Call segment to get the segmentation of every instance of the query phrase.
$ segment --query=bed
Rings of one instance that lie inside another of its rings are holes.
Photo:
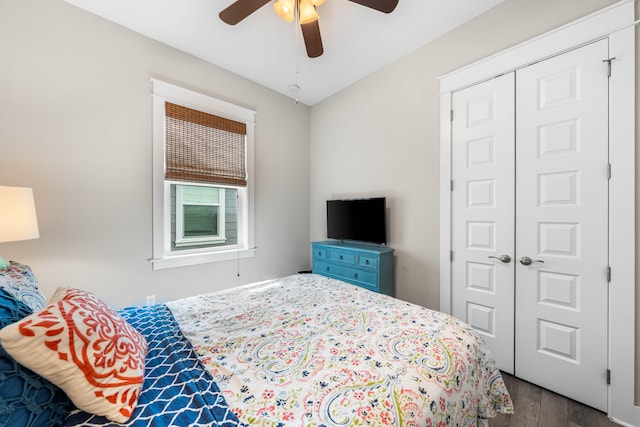
[[[63,426],[315,426],[474,426],[499,413],[513,413],[513,406],[499,370],[479,335],[465,324],[447,315],[329,278],[313,274],[300,274],[151,306],[124,308],[117,313],[146,340],[143,384],[130,418],[125,422],[117,422],[70,406]]]

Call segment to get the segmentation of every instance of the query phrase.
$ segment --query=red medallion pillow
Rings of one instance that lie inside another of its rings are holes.
[[[63,390],[78,408],[90,413],[104,416],[113,421],[123,423],[129,419],[137,402],[143,382],[144,366],[147,344],[144,338],[119,315],[91,293],[71,288],[59,288],[46,308],[0,330],[0,342],[7,352],[21,364],[49,380]]]

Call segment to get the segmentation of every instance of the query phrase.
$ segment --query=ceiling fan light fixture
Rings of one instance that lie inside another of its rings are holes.
[[[315,8],[323,4],[325,0],[276,0],[273,6],[276,13],[280,18],[288,22],[297,21],[301,30],[308,58],[315,58],[321,56],[324,52],[319,24],[319,16]],[[271,1],[272,0],[233,0],[235,1],[219,13],[220,20],[230,25],[235,25]],[[396,7],[400,0],[347,0],[386,14],[391,13]]]
[[[310,0],[299,0],[299,24],[307,24],[318,20],[319,17],[316,11],[315,7]]]
[[[273,6],[275,13],[282,19],[287,22],[293,22],[294,18],[295,8],[294,0],[278,0]]]

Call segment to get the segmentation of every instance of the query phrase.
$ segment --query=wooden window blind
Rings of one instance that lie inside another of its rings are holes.
[[[246,134],[246,124],[182,106],[165,102],[166,143],[165,158],[166,164],[165,179],[185,181],[246,186],[246,150],[245,146]]]

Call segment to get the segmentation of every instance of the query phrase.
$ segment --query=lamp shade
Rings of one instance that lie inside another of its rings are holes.
[[[0,242],[7,242],[34,239],[39,237],[39,232],[35,207],[33,192],[31,188],[0,186]]]

